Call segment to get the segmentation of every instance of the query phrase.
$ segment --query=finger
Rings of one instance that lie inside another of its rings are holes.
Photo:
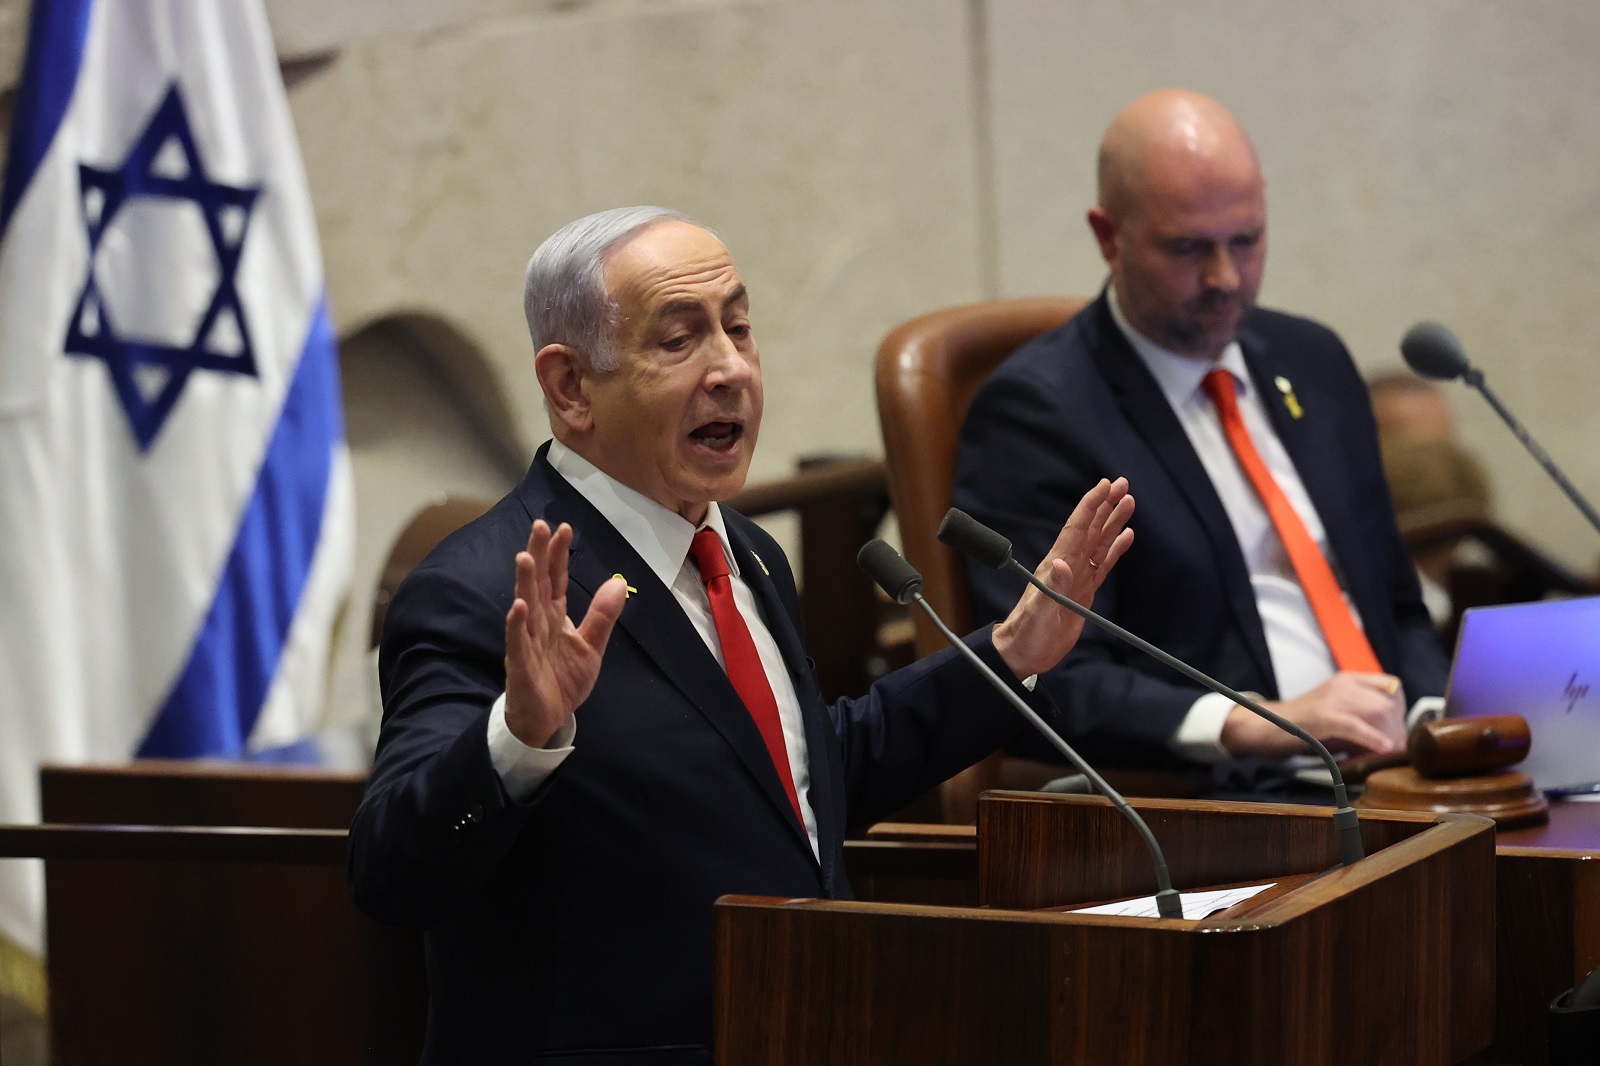
[[[1135,534],[1132,529],[1122,529],[1105,554],[1105,558],[1099,562],[1095,570],[1095,586],[1097,590],[1104,581],[1110,571],[1128,550],[1134,542]]]
[[[613,577],[602,584],[597,591],[577,632],[597,654],[603,652],[626,603],[627,587],[624,578]]]
[[[549,531],[547,526],[542,519],[532,522],[525,552],[536,565],[542,558],[544,550],[543,545],[547,543]],[[531,569],[525,574],[520,564],[520,556],[525,553],[519,553],[519,564],[517,570],[516,596],[531,602],[534,596],[533,574]]]
[[[528,603],[519,597],[515,599],[506,617],[505,628],[505,665],[508,678],[517,670],[527,666],[531,658],[531,643],[528,632]]]
[[[553,534],[550,545],[550,558],[547,564],[552,600],[559,606],[563,613],[568,584],[569,572],[570,545],[574,535],[572,527],[567,523],[562,523]]]
[[[1391,695],[1399,689],[1400,679],[1393,675],[1386,673],[1377,673],[1344,671],[1339,675],[1347,678],[1363,687],[1382,692],[1386,695]]]
[[[532,521],[530,528],[529,537],[526,549],[531,554],[536,554],[536,545],[542,542],[541,538],[547,535],[549,531],[548,525],[543,518]]]
[[[1376,727],[1358,718],[1352,718],[1347,721],[1347,728],[1340,731],[1349,742],[1363,750],[1378,754],[1383,754],[1395,750],[1397,746],[1393,737]]]
[[[1083,495],[1071,514],[1064,528],[1083,530],[1091,527],[1095,516],[1104,504],[1110,490],[1110,483],[1102,479]]]
[[[523,551],[516,558],[518,599],[523,605],[522,619],[524,631],[531,640],[538,641],[543,640],[549,625],[548,615],[538,603],[537,563],[533,555]]]
[[[542,520],[537,525],[536,531],[538,551],[531,552],[534,565],[532,595],[529,599],[530,610],[548,626],[552,601],[550,571],[554,533]]]
[[[1124,494],[1116,503],[1105,527],[1107,534],[1113,536],[1127,526],[1133,515],[1136,508],[1135,498],[1130,494]]]
[[[1058,533],[1045,559],[1079,553],[1085,541],[1091,534],[1095,520],[1110,485],[1103,479],[1084,495]]]
[[[1070,596],[1075,576],[1073,568],[1065,559],[1055,558],[1050,561],[1050,569],[1047,579],[1048,584],[1057,591]]]
[[[1113,508],[1107,509],[1092,538],[1083,548],[1084,556],[1097,567],[1104,565],[1112,546],[1124,530],[1131,515],[1131,497],[1125,497]]]

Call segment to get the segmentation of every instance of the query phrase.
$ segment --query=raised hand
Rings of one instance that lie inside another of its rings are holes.
[[[1126,526],[1134,511],[1134,500],[1123,477],[1111,482],[1103,479],[1082,498],[1035,573],[1040,579],[1084,606],[1089,606],[1106,575],[1133,542],[1133,531]],[[1006,619],[996,627],[993,638],[996,650],[1020,679],[1049,670],[1061,660],[1078,640],[1085,622],[1077,615],[1061,607],[1030,585]]]
[[[597,590],[581,624],[575,626],[567,615],[568,555],[573,530],[566,522],[553,532],[543,518],[533,522],[526,549],[516,557],[516,597],[505,619],[506,724],[514,736],[531,747],[542,747],[591,692],[598,676],[603,652],[626,600],[626,581],[612,577]]]

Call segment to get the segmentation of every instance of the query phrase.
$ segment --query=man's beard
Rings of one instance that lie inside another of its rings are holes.
[[[1194,355],[1213,355],[1236,339],[1239,324],[1255,303],[1239,293],[1206,292],[1182,307],[1179,314],[1164,319],[1161,324],[1166,335],[1163,341],[1172,351]],[[1221,315],[1231,308],[1233,314]]]

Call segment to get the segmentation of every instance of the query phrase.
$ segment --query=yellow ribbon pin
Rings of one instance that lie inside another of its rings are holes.
[[[1286,377],[1278,376],[1273,381],[1283,395],[1284,403],[1292,418],[1297,420],[1303,417],[1304,412],[1293,390],[1292,384]]]
[[[755,560],[762,570],[763,574],[770,577],[770,572],[761,559],[754,551],[751,551],[751,555]]]
[[[615,573],[611,576],[616,579],[620,579],[624,580],[626,591],[629,596],[638,592],[638,589],[633,586],[626,583],[626,579],[622,573]]]

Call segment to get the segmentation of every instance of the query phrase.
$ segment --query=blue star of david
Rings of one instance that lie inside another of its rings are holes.
[[[208,179],[177,86],[174,82],[120,166],[105,170],[79,164],[81,205],[89,243],[87,278],[69,324],[64,350],[69,355],[103,360],[141,451],[151,447],[193,371],[204,370],[258,376],[245,311],[236,288],[236,274],[251,213],[261,188],[231,187]],[[120,208],[140,196],[192,201],[199,210],[217,260],[218,282],[187,346],[180,347],[130,338],[120,334],[96,278],[96,250]],[[158,173],[158,155],[170,141],[177,144],[186,165],[181,176]],[[238,328],[233,351],[219,351],[212,332],[223,315],[231,315]],[[156,385],[147,396],[136,376],[142,368],[156,368]],[[235,211],[239,225],[226,233],[223,215]]]

